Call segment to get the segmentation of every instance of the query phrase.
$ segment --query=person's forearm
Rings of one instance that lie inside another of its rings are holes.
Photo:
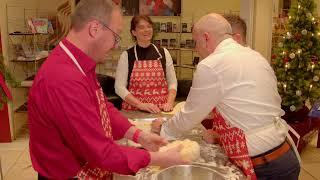
[[[126,132],[124,137],[127,139],[132,140],[133,138],[133,136],[137,129],[135,126],[131,126],[127,131],[128,132]]]
[[[131,126],[125,134],[124,138],[125,136],[125,138],[130,140],[134,140],[134,137],[133,137],[136,132],[138,129],[137,127],[133,126]],[[143,141],[146,139],[147,133],[146,133],[141,130],[140,131],[138,135],[136,140],[140,145],[142,140]]]
[[[163,160],[164,158],[162,157],[162,153],[156,152],[149,152],[150,154],[150,160],[149,167],[150,165],[153,166],[158,166],[163,164],[164,163]]]
[[[167,101],[169,103],[173,105],[174,105],[175,100],[176,96],[176,90],[172,89],[170,89],[168,94]]]
[[[128,94],[125,98],[124,100],[129,104],[133,106],[138,108],[140,104],[141,106],[142,102],[131,94]]]

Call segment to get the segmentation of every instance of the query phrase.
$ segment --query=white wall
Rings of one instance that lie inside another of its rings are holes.
[[[273,5],[273,1],[271,0],[255,0],[254,20],[253,21],[253,41],[252,48],[259,52],[269,61],[270,61],[271,54],[272,36],[272,19]]]
[[[253,29],[254,9],[254,0],[241,0],[240,11],[240,17],[246,22],[247,28],[247,40],[246,38],[247,44],[251,47],[252,47],[253,39]]]
[[[183,16],[186,17],[192,17],[196,20],[200,18],[202,16],[211,12],[216,12],[220,13],[229,12],[239,12],[240,10],[240,0],[202,0],[198,1],[192,0],[182,0],[182,8]]]

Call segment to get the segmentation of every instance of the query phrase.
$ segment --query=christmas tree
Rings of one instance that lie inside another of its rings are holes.
[[[272,66],[278,79],[278,90],[282,98],[282,106],[292,112],[295,112],[301,109],[308,100],[311,104],[320,97],[320,87],[319,83],[320,73],[320,64],[319,60],[320,50],[320,32],[318,28],[318,21],[314,11],[316,7],[314,0],[297,0],[297,2],[292,5],[289,12],[288,24],[286,26],[286,31],[278,44],[273,48],[272,59]]]

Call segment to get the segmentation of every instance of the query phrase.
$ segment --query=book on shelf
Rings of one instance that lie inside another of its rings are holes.
[[[15,44],[13,45],[14,49],[14,52],[17,57],[21,56],[25,56],[23,49],[22,44]]]
[[[173,64],[177,64],[177,57],[172,57]]]
[[[27,19],[28,31],[32,33],[36,33],[45,34],[49,33],[53,34],[53,27],[51,22],[46,18],[29,18],[31,19]]]
[[[185,48],[186,46],[185,42],[181,41],[180,44],[180,48]]]
[[[54,29],[51,21],[48,21],[48,33],[50,34],[54,34]]]
[[[154,31],[156,32],[160,32],[161,28],[160,29],[160,25],[161,27],[160,22],[155,22],[154,25]]]
[[[32,24],[33,24],[37,33],[46,34],[48,33],[48,19],[44,18],[33,18],[32,20]]]
[[[154,46],[155,45],[158,47],[162,46],[161,45],[161,40],[154,40],[153,44],[154,42]]]
[[[167,32],[167,24],[165,23],[161,23],[161,27],[160,31],[163,32]]]
[[[33,24],[32,19],[27,19],[27,26],[28,32],[35,33],[37,33],[34,25]]]
[[[172,26],[172,31],[175,32],[179,32],[179,25],[178,27],[176,23],[175,22]]]
[[[199,63],[200,59],[198,56],[195,56],[193,59],[193,64],[192,62],[193,66],[195,66]]]
[[[21,43],[24,54],[23,52],[23,56],[27,58],[31,58],[35,57],[34,51],[32,49],[29,45],[25,43]]]
[[[187,39],[186,42],[185,48],[192,48],[192,40],[191,39]]]
[[[182,32],[188,32],[188,27],[187,23],[183,23],[181,24],[182,28]]]
[[[168,39],[162,39],[161,42],[161,46],[166,47],[168,47]]]
[[[167,22],[166,27],[166,29],[167,27],[166,32],[173,32],[172,29],[172,22]]]
[[[193,40],[191,40],[191,48],[195,48],[196,44],[197,43]]]
[[[21,43],[17,44],[14,44],[15,56],[16,56],[15,60],[20,61],[34,61],[42,59],[48,57],[49,53],[49,52],[44,50],[42,51],[36,50],[38,51],[34,51],[34,49],[26,43]]]
[[[20,44],[15,44],[13,45],[14,47],[16,57],[32,58],[35,56],[32,49],[28,44],[24,43],[18,43]]]
[[[170,39],[169,43],[169,47],[174,48],[176,47],[176,44],[177,40],[175,39]]]

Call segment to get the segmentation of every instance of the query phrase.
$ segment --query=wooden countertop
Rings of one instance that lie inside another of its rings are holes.
[[[169,114],[167,114],[161,113],[155,114],[139,111],[126,111],[122,110],[120,111],[124,116],[128,117],[128,118],[133,120],[138,119],[155,118],[164,117],[169,118],[173,115]]]

